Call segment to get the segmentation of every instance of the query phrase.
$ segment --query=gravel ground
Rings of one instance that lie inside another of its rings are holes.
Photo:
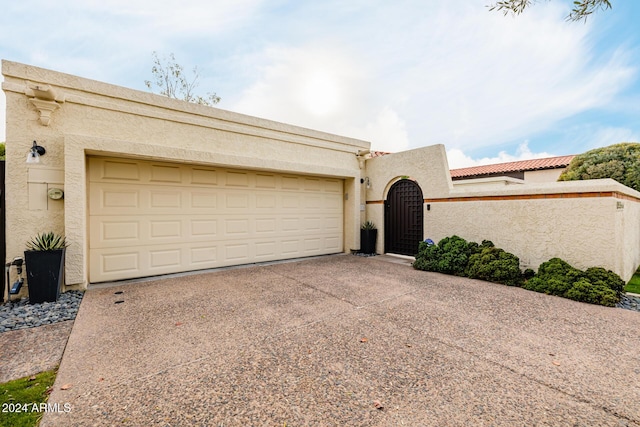
[[[29,304],[28,298],[24,298],[18,301],[6,303],[0,307],[0,333],[15,330],[37,327],[75,319],[81,301],[84,294],[82,291],[69,291],[61,294],[57,302],[48,302],[37,304]]]
[[[616,306],[616,307],[640,312],[640,297],[635,296],[631,295],[623,295],[620,302]]]

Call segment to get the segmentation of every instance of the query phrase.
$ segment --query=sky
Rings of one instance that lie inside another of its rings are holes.
[[[640,2],[636,0],[612,0],[613,8],[593,15],[585,22],[566,22],[572,0],[539,1],[517,17],[487,10],[492,0],[333,0],[187,0],[180,2],[161,0],[67,0],[63,1],[21,0],[4,3],[0,12],[0,58],[148,92],[143,81],[152,79],[153,51],[162,58],[172,53],[186,71],[198,68],[200,94],[214,92],[222,98],[219,108],[369,141],[373,150],[395,152],[437,144],[445,145],[450,168],[577,153],[618,142],[640,142]],[[5,98],[0,91],[0,142],[5,136]]]

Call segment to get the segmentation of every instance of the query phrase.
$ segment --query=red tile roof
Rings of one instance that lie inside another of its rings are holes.
[[[575,155],[569,155],[565,156],[561,156],[535,159],[503,163],[463,168],[449,170],[452,178],[470,177],[473,176],[495,175],[503,173],[531,171],[567,167]]]

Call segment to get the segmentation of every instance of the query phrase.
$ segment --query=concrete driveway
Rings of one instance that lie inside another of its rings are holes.
[[[295,262],[253,267],[89,290],[84,298],[64,355],[49,403],[59,403],[60,413],[46,413],[41,425],[228,426],[471,426],[563,425],[640,426],[640,313],[585,304],[501,285],[413,270],[410,266],[386,262],[380,257],[368,258],[340,255]]]

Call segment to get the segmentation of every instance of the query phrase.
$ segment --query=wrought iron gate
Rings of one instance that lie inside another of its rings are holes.
[[[403,179],[393,184],[389,191],[385,205],[385,252],[413,256],[417,254],[420,241],[424,239],[423,225],[424,201],[421,189],[413,180]]]

